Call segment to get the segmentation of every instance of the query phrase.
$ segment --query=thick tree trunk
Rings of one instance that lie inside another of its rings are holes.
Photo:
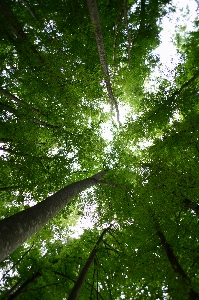
[[[93,249],[88,258],[84,266],[81,271],[75,284],[74,285],[73,289],[71,291],[67,300],[74,300],[78,299],[79,294],[85,280],[88,272],[93,262],[98,249],[98,245],[100,244],[103,239],[104,236],[111,227],[110,225],[108,228],[104,229]]]
[[[57,192],[53,195],[47,198],[43,201],[39,203],[34,206],[27,209],[7,218],[0,220],[0,262],[2,261],[22,244],[35,233],[42,228],[78,194],[88,188],[96,184],[101,177],[106,173],[106,171],[102,171],[89,178],[73,183]]]
[[[110,79],[107,62],[106,59],[106,54],[105,52],[103,39],[100,22],[98,10],[96,0],[86,0],[87,5],[91,21],[94,26],[94,32],[100,61],[103,73],[106,86],[112,109],[115,105],[115,107],[117,118],[118,123],[120,123],[119,118],[119,112],[118,105],[113,93],[111,84]]]

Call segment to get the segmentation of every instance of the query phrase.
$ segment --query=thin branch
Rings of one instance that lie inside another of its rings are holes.
[[[109,233],[120,246],[121,246],[121,244],[115,237],[112,230],[110,230]]]
[[[46,71],[51,74],[51,77],[58,86],[63,90],[65,87],[65,79],[61,71],[58,76],[54,69],[54,66],[51,61],[50,64],[37,49],[35,45],[31,44],[27,33],[23,29],[23,28],[13,12],[9,4],[4,0],[0,0],[0,6],[1,16],[4,22],[3,23],[6,34],[10,41],[15,45],[16,49],[23,57],[23,59],[27,59],[31,66],[35,67],[42,68],[46,67]]]
[[[7,274],[17,265],[18,265],[23,258],[30,252],[34,245],[34,242],[29,249],[25,252],[19,260],[15,263],[13,265],[2,277],[3,280]]]
[[[107,185],[113,187],[122,188],[122,187],[116,184],[109,182],[101,180],[96,181],[100,184],[101,184]]]
[[[164,101],[164,103],[147,118],[151,118],[154,114],[155,115],[161,111],[162,111],[167,107],[173,102],[174,102],[176,96],[180,95],[182,91],[195,81],[199,76],[199,71],[197,71],[194,75],[177,90],[174,93],[167,97],[166,101]],[[176,101],[175,102],[176,104]]]
[[[106,247],[107,250],[109,250],[113,251],[117,253],[119,253],[119,251],[114,248],[114,247],[110,245],[104,240],[103,242],[106,246],[110,247],[108,248]]]
[[[197,71],[193,76],[193,77],[183,84],[179,90],[175,92],[174,93],[172,96],[179,95],[182,91],[183,90],[196,80],[199,76],[199,71]]]
[[[45,288],[49,286],[58,285],[59,284],[63,284],[66,282],[55,282],[57,283],[52,283],[47,285],[36,288],[29,289],[23,292],[26,292],[33,291]]]
[[[194,211],[198,217],[199,215],[199,207],[198,203],[192,201],[185,197],[184,200],[185,206],[193,210],[194,210]]]
[[[94,263],[96,267],[96,278],[97,286],[96,290],[97,294],[97,300],[99,299],[98,296],[99,295],[98,288],[99,290],[98,285],[98,268],[97,255],[96,256],[94,262]]]
[[[13,114],[20,119],[22,119],[22,118],[26,120],[30,121],[36,124],[43,126],[47,128],[51,128],[56,130],[60,130],[61,128],[58,126],[50,124],[46,122],[40,120],[34,117],[35,118],[29,118],[25,115],[16,109],[6,103],[7,104],[0,102],[0,106],[7,112],[7,111]]]
[[[94,268],[93,272],[92,285],[90,293],[90,299],[92,299],[93,290],[94,286],[95,272],[96,272],[95,263],[95,257],[94,260]]]
[[[189,291],[189,298],[190,300],[194,300],[198,299],[199,295],[197,292],[195,292],[191,285],[191,282],[187,275],[181,266],[176,256],[175,255],[171,246],[167,241],[165,236],[161,229],[158,221],[155,216],[153,212],[151,212],[151,214],[154,224],[154,226],[156,230],[156,232],[161,242],[161,244],[171,265],[172,269],[173,267],[174,272],[181,276]]]
[[[68,275],[57,271],[53,271],[54,274],[65,277],[70,280],[74,283],[77,282],[73,279]],[[90,283],[86,281],[85,280],[85,284],[87,284],[88,285],[96,291],[97,291],[94,286]],[[100,296],[102,300],[104,300],[102,296],[101,296],[99,292],[99,296]]]
[[[9,143],[13,143],[14,141],[14,139],[1,137],[0,139],[0,143],[5,143],[3,144]],[[1,104],[0,103],[0,105],[1,105]]]
[[[112,293],[111,292],[111,288],[109,280],[106,275],[106,281],[108,286],[109,295],[111,300],[113,300]],[[105,274],[107,275],[107,273],[105,269],[104,268],[103,264],[100,265],[102,266],[100,266],[103,270]]]
[[[61,272],[55,271],[53,271],[54,274],[64,277],[70,280],[74,283],[77,282],[73,279],[68,275]]]

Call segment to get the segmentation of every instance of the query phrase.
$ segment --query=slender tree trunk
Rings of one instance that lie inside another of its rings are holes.
[[[116,51],[118,39],[119,34],[120,30],[121,22],[122,22],[123,12],[124,10],[122,6],[120,12],[119,10],[116,18],[116,20],[114,28],[114,33],[115,37],[114,38],[113,53],[113,62],[115,66],[116,60]],[[118,6],[118,11],[120,8],[120,6]]]
[[[22,283],[22,281],[20,280],[7,292],[1,300],[5,300],[9,299],[9,298],[16,290],[16,289],[20,288],[20,286]]]
[[[164,234],[161,230],[158,222],[156,218],[153,215],[154,224],[157,231],[157,234],[160,239],[161,243],[162,246],[171,265],[174,271],[183,279],[184,283],[184,284],[187,288],[188,292],[189,300],[198,300],[199,298],[199,294],[192,289],[190,280],[185,272],[181,266],[177,258],[174,253],[172,248],[170,244],[168,243]]]
[[[98,240],[88,258],[86,262],[79,275],[77,280],[74,285],[74,286],[69,295],[67,300],[74,300],[78,299],[79,294],[85,280],[88,272],[93,262],[98,249],[98,245],[100,244],[103,239],[104,236],[111,227],[110,225],[108,228],[104,229]]]
[[[43,60],[40,55],[37,51],[35,47],[29,41],[26,34],[23,29],[21,25],[13,13],[9,5],[5,0],[0,0],[1,19],[2,19],[4,24],[7,26],[6,30],[7,30],[10,37],[10,32],[12,33],[15,39],[12,38],[12,41],[19,41],[15,43],[15,47],[16,45],[19,50],[23,49],[23,54],[29,56],[34,53],[34,57],[37,61],[37,63],[43,63]]]
[[[131,59],[130,51],[131,49],[131,38],[130,33],[128,27],[128,21],[127,8],[128,4],[127,6],[127,0],[124,0],[124,17],[125,25],[127,33],[128,39],[128,59],[129,65],[130,67]]]
[[[35,233],[42,228],[78,194],[88,188],[96,184],[101,177],[106,173],[106,171],[102,171],[89,178],[73,183],[57,192],[54,195],[50,196],[43,201],[39,203],[34,206],[27,209],[7,218],[0,220],[0,262],[2,261],[22,244]]]
[[[26,1],[22,0],[21,1],[28,10],[33,18],[34,18],[36,22],[40,25],[40,24],[33,9],[33,8],[30,7],[30,6]]]
[[[61,128],[58,126],[47,123],[38,119],[34,117],[31,118],[27,117],[27,113],[22,113],[17,109],[16,109],[11,106],[7,104],[3,103],[0,102],[0,107],[5,110],[15,115],[16,117],[20,119],[24,119],[32,122],[36,124],[38,124],[47,128],[52,128],[56,130],[60,130]]]
[[[32,277],[28,279],[22,284],[21,285],[17,290],[9,295],[8,295],[2,300],[6,299],[4,300],[13,300],[19,297],[33,282],[43,274],[39,272],[36,272]]]
[[[27,108],[28,110],[33,112],[34,113],[44,116],[46,118],[47,116],[45,115],[37,109],[33,107],[29,104],[15,96],[6,90],[2,88],[0,88],[0,94],[4,95],[6,97],[11,100],[12,100],[21,105]]]
[[[35,45],[30,42],[28,35],[23,29],[23,27],[20,23],[15,15],[12,10],[9,3],[4,0],[0,0],[0,9],[1,13],[0,16],[0,20],[4,27],[4,31],[6,32],[7,36],[11,42],[15,45],[17,52],[21,54],[23,58],[27,59],[28,63],[33,67],[41,68],[45,70],[46,68],[46,72],[51,74],[51,78],[64,92],[65,83],[65,79],[62,73],[57,74],[54,69],[54,66],[51,60],[50,65],[48,60],[45,60],[42,54],[37,49]]]
[[[187,276],[186,274],[179,263],[175,255],[174,254],[173,250],[171,246],[167,241],[165,236],[161,230],[159,229],[157,229],[157,234],[160,239],[161,243],[162,246],[172,267],[174,271],[180,275],[183,278],[187,280]]]
[[[146,5],[145,0],[141,0],[141,5],[140,18],[141,22],[140,20],[140,26],[139,31],[142,32],[144,30],[145,26],[145,21],[146,9]]]
[[[111,110],[114,106],[115,107],[117,118],[118,123],[120,124],[119,117],[119,112],[118,105],[113,93],[111,84],[110,79],[107,62],[106,59],[106,54],[105,52],[103,39],[100,22],[97,4],[95,0],[86,0],[87,5],[91,21],[92,22],[94,26],[94,30],[95,38],[97,46],[99,57],[103,73],[106,86],[111,105]]]

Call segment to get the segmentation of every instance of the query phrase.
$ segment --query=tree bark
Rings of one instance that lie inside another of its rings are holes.
[[[98,249],[98,245],[100,244],[103,239],[104,236],[111,227],[110,225],[108,228],[104,229],[98,240],[88,258],[86,262],[79,275],[77,280],[74,285],[74,286],[69,295],[67,300],[74,300],[78,299],[79,294],[85,280],[88,272],[93,262]]]
[[[161,230],[158,222],[156,218],[154,217],[153,217],[155,228],[156,228],[158,237],[160,238],[161,244],[172,267],[176,274],[177,274],[183,279],[184,283],[187,288],[187,294],[189,298],[187,299],[192,300],[198,300],[199,298],[199,294],[192,289],[190,280],[185,272],[181,266],[177,258],[174,253],[172,248],[170,244],[168,243],[164,234]]]
[[[17,298],[25,291],[26,291],[29,286],[38,278],[43,274],[40,272],[36,272],[32,277],[28,279],[22,284],[21,285],[14,293],[12,293],[4,298],[6,300],[13,300]]]
[[[117,120],[120,125],[119,116],[119,112],[118,105],[113,93],[111,84],[110,79],[107,62],[106,60],[106,56],[103,39],[100,22],[98,10],[96,0],[86,0],[87,5],[91,21],[94,26],[94,32],[100,61],[103,73],[106,86],[111,105],[111,110],[115,105],[115,108],[117,116]]]
[[[13,108],[11,105],[3,103],[0,102],[0,108],[11,113],[12,114],[13,114],[20,119],[24,119],[32,122],[39,125],[43,126],[47,128],[51,128],[56,130],[60,130],[61,128],[58,126],[47,123],[38,119],[34,117],[30,118],[27,117],[27,114],[21,112],[17,109]],[[1,91],[0,93],[1,95]]]
[[[23,49],[23,54],[27,54],[25,55],[30,56],[33,54],[35,59],[36,59],[39,64],[43,63],[43,60],[39,54],[36,49],[29,41],[26,34],[23,29],[20,23],[15,16],[9,6],[5,0],[0,0],[1,19],[6,26],[7,27],[6,29],[10,36],[10,32],[12,33],[15,38],[17,42],[15,44],[19,50]]]
[[[48,60],[44,59],[44,56],[37,49],[35,45],[30,42],[28,35],[24,30],[23,27],[13,12],[8,2],[4,0],[0,0],[0,9],[1,13],[0,16],[0,20],[4,27],[3,32],[4,30],[11,43],[15,44],[16,50],[22,55],[23,61],[24,59],[33,67],[42,68],[44,71],[46,68],[46,72],[51,74],[51,78],[61,89],[61,90],[65,91],[65,79],[60,71],[59,74],[55,73],[54,66],[51,60],[50,65]]]
[[[20,288],[21,283],[22,284],[21,280],[17,282],[4,296],[1,300],[5,300],[9,299],[9,298],[16,290],[16,289]]]
[[[128,22],[127,7],[127,0],[124,0],[124,17],[125,25],[127,33],[128,39],[128,59],[129,65],[130,67],[131,59],[130,51],[131,49],[131,38],[130,33],[128,27]]]
[[[2,88],[0,88],[0,94],[1,94],[8,98],[25,107],[29,110],[37,114],[41,115],[45,117],[48,117],[42,113],[37,109],[36,109],[24,101],[15,96],[6,90]]]
[[[53,195],[48,197],[43,201],[39,203],[34,206],[27,209],[7,218],[0,220],[0,262],[2,261],[22,244],[35,233],[42,228],[78,194],[88,188],[96,184],[100,178],[102,178],[106,171],[102,171],[89,178],[73,183],[57,192]]]
[[[29,11],[31,15],[38,24],[40,25],[40,22],[39,22],[33,9],[33,8],[30,7],[30,6],[26,1],[22,0],[21,1],[28,10]]]

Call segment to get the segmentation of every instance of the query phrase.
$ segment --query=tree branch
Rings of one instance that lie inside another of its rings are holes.
[[[7,274],[18,264],[19,264],[22,259],[30,252],[34,245],[34,242],[31,246],[22,256],[16,263],[14,263],[12,267],[3,275],[2,279],[4,279]]]

